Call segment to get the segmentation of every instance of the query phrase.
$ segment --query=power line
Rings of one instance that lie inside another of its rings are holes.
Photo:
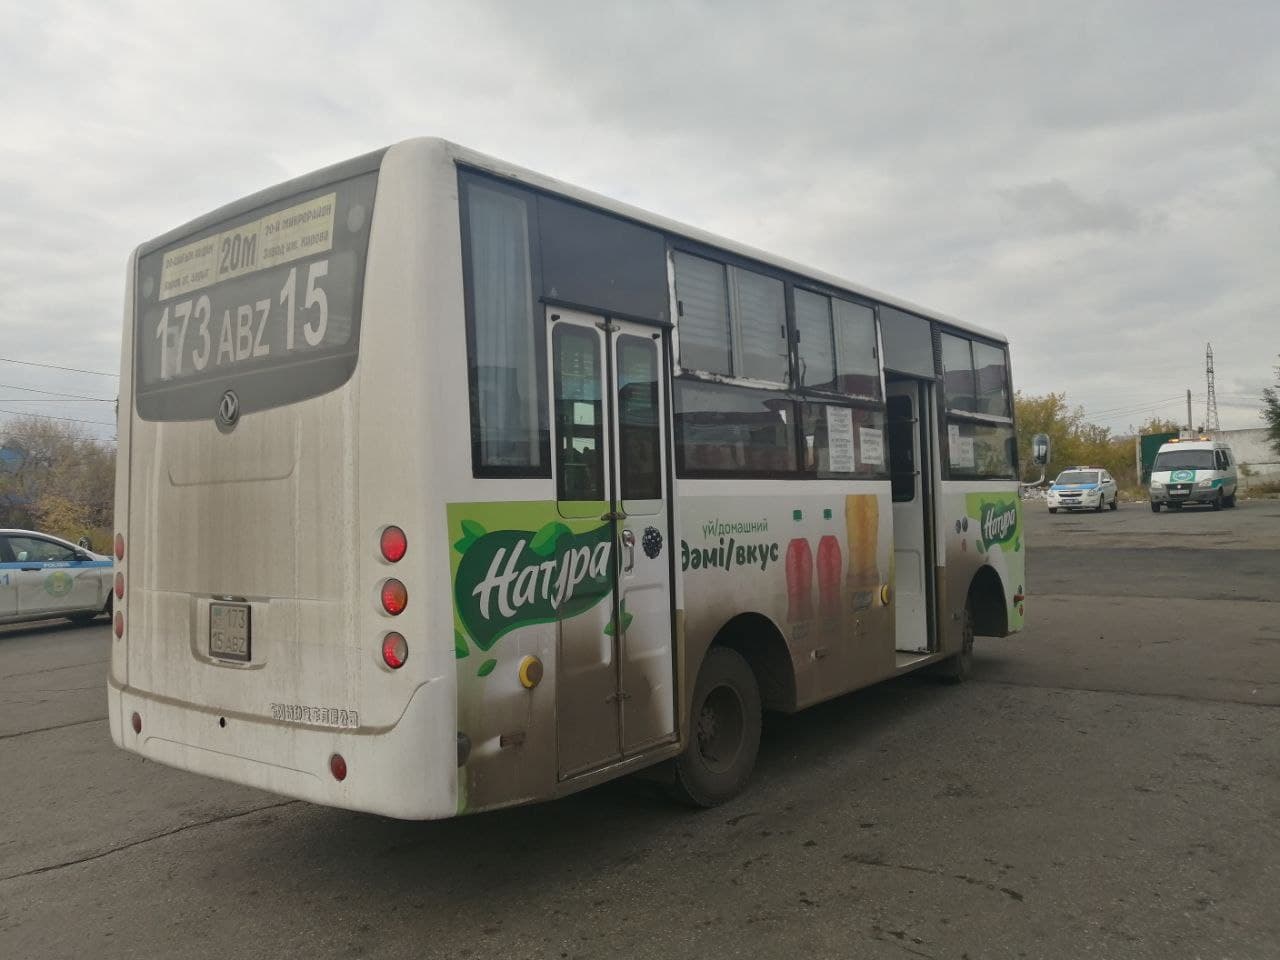
[[[96,421],[74,418],[60,417],[51,415],[31,413],[29,412],[0,409],[0,414],[7,414],[12,416],[25,417],[32,417],[55,420],[113,427],[117,426],[116,422]]]
[[[119,378],[119,374],[75,368],[39,362],[19,360],[5,357],[0,357],[0,362],[51,369],[108,377]]]
[[[25,392],[45,394],[49,396],[96,402],[114,402],[114,400],[109,398],[97,398],[79,394],[60,392],[22,386],[12,384],[0,383],[0,388],[11,389]]]
[[[1124,410],[1150,406],[1182,399],[1182,395],[1180,394],[1173,397],[1150,399],[1140,402],[1135,402],[1098,408],[1095,412],[1109,412],[1113,410]]]
[[[1103,416],[1113,418],[1127,415],[1131,413],[1142,413],[1157,409],[1165,405],[1183,399],[1179,396],[1151,401],[1143,404],[1131,405],[1093,410],[1085,409],[1086,416],[1097,417]]]

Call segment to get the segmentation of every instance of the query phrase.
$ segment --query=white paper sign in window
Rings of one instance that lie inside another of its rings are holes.
[[[846,407],[826,406],[826,413],[828,438],[829,470],[835,473],[852,473],[856,470],[855,461],[852,416],[852,410]]]
[[[973,470],[976,466],[974,438],[961,436],[958,440],[956,457],[952,461],[952,465]]]
[[[882,466],[884,462],[883,432],[879,429],[860,427],[859,434],[861,460],[864,465]]]

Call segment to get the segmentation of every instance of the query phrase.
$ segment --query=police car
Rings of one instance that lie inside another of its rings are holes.
[[[22,529],[0,529],[0,624],[64,617],[80,623],[111,612],[113,575],[111,558],[49,535]]]
[[[1118,486],[1107,470],[1091,467],[1075,467],[1062,471],[1048,490],[1047,499],[1049,513],[1056,513],[1059,509],[1070,510],[1087,510],[1101,511],[1105,506],[1113,511],[1117,509]]]

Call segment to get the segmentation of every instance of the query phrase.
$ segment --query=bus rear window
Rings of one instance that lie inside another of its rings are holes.
[[[211,418],[223,393],[229,386],[237,391],[241,414],[325,393],[348,380],[355,365],[364,271],[377,174],[368,173],[281,199],[145,253],[139,260],[136,283],[135,378],[139,414],[146,419],[185,420]]]

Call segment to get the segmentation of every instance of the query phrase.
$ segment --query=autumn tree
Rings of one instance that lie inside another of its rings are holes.
[[[1280,365],[1276,369],[1277,384],[1273,387],[1264,388],[1262,396],[1263,406],[1260,415],[1266,424],[1268,439],[1276,453],[1280,455]]]
[[[1015,410],[1018,438],[1019,461],[1022,465],[1024,480],[1034,479],[1038,469],[1032,464],[1031,441],[1036,434],[1043,433],[1050,437],[1053,464],[1075,462],[1070,454],[1072,437],[1083,420],[1083,410],[1077,406],[1074,410],[1068,407],[1065,393],[1051,393],[1043,395],[1026,395],[1018,390],[1015,394]]]
[[[1077,465],[1099,467],[1108,471],[1121,484],[1136,484],[1133,438],[1115,438],[1109,428],[1087,421],[1082,407],[1069,405],[1066,393],[1051,393],[1043,395],[1026,395],[1017,391],[1015,399],[1020,462],[1023,466],[1023,480],[1034,480],[1040,471],[1032,464],[1030,446],[1032,437],[1039,432],[1050,436],[1052,461],[1045,473],[1051,477],[1064,468]]]
[[[1177,434],[1186,426],[1167,418],[1154,416],[1145,420],[1138,430],[1139,436],[1146,436],[1154,434],[1170,433]]]
[[[0,477],[0,526],[30,527],[73,541],[87,535],[95,546],[102,547],[110,538],[114,500],[115,452],[112,446],[84,435],[75,425],[32,417],[10,419],[0,429],[0,444],[19,455]]]

